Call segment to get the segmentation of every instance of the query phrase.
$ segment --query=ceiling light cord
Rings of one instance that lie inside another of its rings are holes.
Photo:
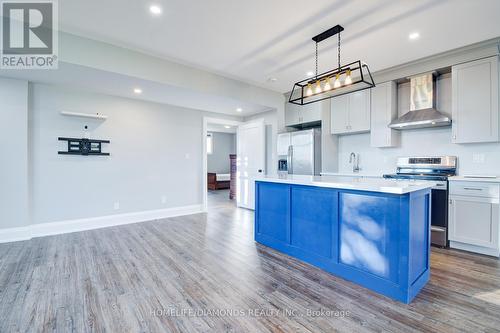
[[[338,67],[340,70],[341,64],[341,34],[339,31],[338,36]]]
[[[316,55],[315,53],[316,61],[316,80],[318,77],[318,44],[316,41]]]

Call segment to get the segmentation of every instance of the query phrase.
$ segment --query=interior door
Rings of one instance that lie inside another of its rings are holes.
[[[265,126],[263,120],[249,122],[239,126],[237,134],[237,206],[253,210],[255,207],[255,178],[265,175]]]

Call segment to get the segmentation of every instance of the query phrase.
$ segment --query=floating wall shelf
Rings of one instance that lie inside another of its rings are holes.
[[[89,118],[96,119],[100,119],[104,120],[108,118],[108,116],[99,114],[99,113],[94,114],[84,113],[74,112],[64,111],[59,112],[63,115],[67,116],[78,117]]]

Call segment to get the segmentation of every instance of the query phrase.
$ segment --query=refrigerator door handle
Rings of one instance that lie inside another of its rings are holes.
[[[292,174],[293,172],[293,147],[291,144],[288,148],[287,160],[287,164],[288,174]]]

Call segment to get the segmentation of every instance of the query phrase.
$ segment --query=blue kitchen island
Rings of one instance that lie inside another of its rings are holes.
[[[429,183],[424,183],[378,179],[325,176],[321,177],[284,175],[286,176],[266,177],[256,180],[255,238],[257,242],[309,263],[333,274],[399,301],[409,303],[428,281],[430,273],[429,261],[430,251],[430,200],[431,192]]]

